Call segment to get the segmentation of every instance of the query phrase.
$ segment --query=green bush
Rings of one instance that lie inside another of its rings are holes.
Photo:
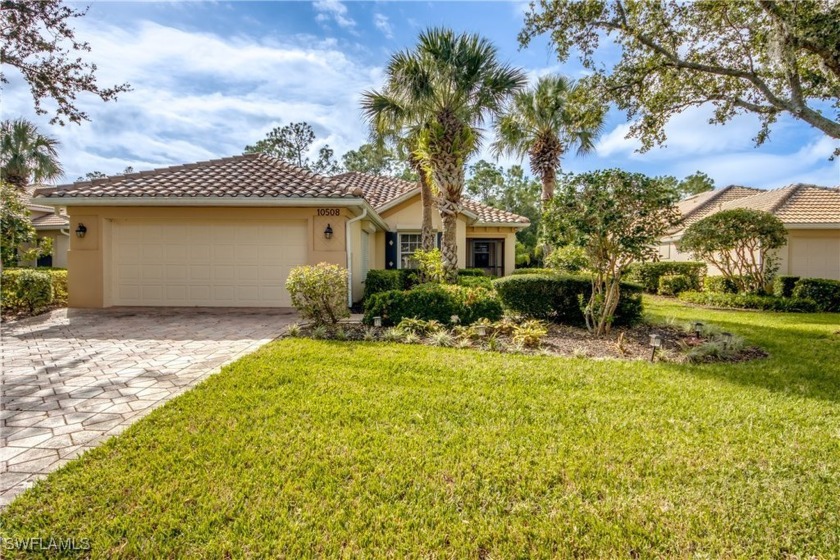
[[[66,269],[50,269],[46,271],[51,277],[54,297],[53,304],[64,306],[67,306],[68,301],[67,273]]]
[[[374,294],[392,290],[406,290],[411,288],[419,283],[419,274],[417,270],[413,269],[390,269],[386,270],[370,270],[366,276],[365,283],[364,298],[366,299]]]
[[[581,307],[582,301],[587,301],[591,293],[591,281],[588,277],[553,274],[532,275],[511,276],[495,280],[493,284],[504,307],[515,313],[531,318],[551,320],[560,323],[576,325],[584,325],[585,321]],[[622,282],[620,301],[613,321],[613,325],[632,324],[638,320],[642,313],[642,286]]]
[[[548,274],[553,275],[558,273],[558,271],[553,269],[547,268],[520,268],[514,269],[511,273],[511,275],[531,275]]]
[[[730,279],[723,276],[707,276],[703,282],[703,289],[707,292],[721,294],[736,294],[738,291],[738,287],[736,283]]]
[[[285,285],[290,294],[293,306],[297,309],[302,318],[313,321],[317,325],[334,324],[350,315],[347,303],[348,274],[346,269],[340,266],[326,263],[320,263],[314,266],[301,266],[293,268],[290,272]]]
[[[821,311],[836,312],[840,312],[840,281],[836,280],[812,278],[803,278],[796,282],[792,295],[795,298],[803,298],[813,300]]]
[[[53,277],[50,273],[29,268],[22,269],[4,269],[2,273],[2,305],[5,309],[19,311],[26,311],[31,314],[53,303],[54,299]]]
[[[629,281],[642,285],[645,291],[649,293],[658,293],[660,276],[682,275],[687,277],[690,283],[688,289],[697,291],[701,289],[707,268],[705,263],[701,262],[654,262],[634,263],[630,268],[627,275]]]
[[[778,276],[774,278],[773,285],[773,295],[777,297],[792,297],[793,290],[800,277],[796,276]]]
[[[458,269],[458,278],[465,277],[485,277],[490,278],[487,274],[483,269],[475,268],[470,268],[466,269]]]
[[[584,248],[576,245],[567,245],[555,248],[545,260],[546,266],[554,271],[569,274],[577,274],[585,270],[589,262],[588,257]]]
[[[488,276],[471,276],[459,276],[457,282],[458,285],[468,287],[482,287],[488,289],[492,289],[492,281],[493,279]]]
[[[725,308],[750,309],[756,310],[786,312],[814,312],[820,309],[814,300],[795,297],[791,298],[781,298],[773,296],[750,294],[741,294],[706,292],[696,292],[690,291],[679,294],[678,298],[689,303]]]
[[[458,316],[461,324],[469,324],[483,318],[494,321],[502,317],[502,305],[493,291],[478,287],[472,288],[457,286],[434,284],[423,284],[408,290],[394,290],[375,294],[365,302],[365,313],[363,321],[367,324],[372,324],[375,316],[382,317],[383,325],[396,325],[405,319],[409,318],[427,321],[435,320],[443,324],[451,324],[453,316]]]
[[[682,274],[677,274],[673,275],[664,275],[659,277],[659,283],[658,292],[660,295],[675,296],[684,291],[688,291],[697,288],[693,288],[693,283],[691,278]]]

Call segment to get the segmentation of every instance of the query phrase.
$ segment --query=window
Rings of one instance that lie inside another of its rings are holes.
[[[413,253],[422,248],[422,239],[420,234],[410,233],[399,233],[399,268],[406,269],[410,269],[417,268],[417,263],[412,258]]]

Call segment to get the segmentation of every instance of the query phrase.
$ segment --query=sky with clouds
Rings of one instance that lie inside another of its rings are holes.
[[[60,156],[69,182],[92,170],[115,174],[128,166],[141,170],[234,155],[275,127],[290,122],[307,121],[319,137],[312,152],[328,143],[339,156],[367,141],[367,130],[358,108],[361,92],[382,85],[384,67],[393,51],[412,47],[420,30],[432,26],[448,26],[458,31],[477,32],[496,43],[502,58],[525,69],[532,78],[554,72],[578,78],[583,72],[575,60],[560,65],[544,37],[522,50],[517,41],[527,4],[522,2],[352,2],[319,0],[312,2],[91,2],[87,16],[76,21],[77,36],[93,47],[86,59],[96,63],[101,86],[129,82],[134,90],[121,95],[117,102],[104,103],[92,96],[81,96],[78,103],[92,118],[82,125],[49,126],[49,118],[35,115],[26,85],[10,70],[0,105],[3,119],[24,116],[61,141]],[[756,149],[752,140],[758,129],[757,119],[742,115],[724,126],[708,125],[710,111],[701,106],[678,115],[667,125],[668,145],[642,154],[637,141],[625,138],[628,127],[625,114],[612,109],[595,153],[582,157],[566,156],[564,170],[579,171],[609,167],[681,177],[702,169],[721,186],[733,183],[771,189],[795,182],[840,185],[840,162],[827,160],[838,142],[791,118],[781,118],[768,143]]]

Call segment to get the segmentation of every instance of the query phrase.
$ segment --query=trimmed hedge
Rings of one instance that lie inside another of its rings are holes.
[[[50,271],[42,271],[32,268],[25,268],[21,269],[3,269],[0,281],[0,296],[2,300],[2,307],[7,310],[26,311],[31,314],[55,302],[55,291],[53,286],[55,277],[60,278],[55,282],[61,285],[62,297],[66,302],[66,271],[55,271],[61,273],[55,275]]]
[[[675,296],[682,292],[692,290],[693,283],[692,278],[682,274],[675,275],[668,275],[660,276],[659,279],[658,293],[661,295]]]
[[[800,277],[796,276],[775,276],[773,283],[773,295],[777,297],[792,297],[793,290]]]
[[[840,312],[840,281],[828,279],[808,278],[802,278],[796,282],[792,292],[793,298],[803,298],[813,300],[821,311],[834,312]]]
[[[374,316],[380,316],[384,325],[396,325],[406,318],[412,318],[426,320],[435,320],[443,324],[450,324],[452,316],[458,316],[462,324],[469,324],[483,318],[493,321],[499,320],[503,313],[501,303],[493,291],[479,287],[471,288],[467,287],[435,284],[422,284],[410,290],[393,290],[372,295],[365,303],[364,324],[372,324]]]
[[[528,317],[549,320],[565,324],[582,325],[586,322],[581,308],[591,295],[591,281],[589,277],[554,274],[531,274],[505,277],[493,281],[494,286],[504,307],[515,313]],[[642,314],[642,286],[622,282],[620,299],[613,323],[615,325],[631,324],[639,320]]]
[[[488,289],[493,289],[492,279],[488,276],[471,276],[459,276],[457,282],[458,286],[473,287],[480,287]]]
[[[386,270],[369,270],[365,280],[364,299],[378,293],[394,290],[406,290],[411,288],[419,283],[419,274],[417,270],[411,269],[390,269]]]
[[[531,275],[546,274],[553,275],[558,274],[557,270],[549,268],[520,268],[514,269],[511,273],[511,275]]]
[[[785,312],[814,312],[819,311],[819,307],[814,300],[801,298],[781,298],[773,296],[749,294],[733,294],[709,292],[700,292],[690,291],[679,294],[678,298],[685,302],[716,307]]]
[[[659,287],[659,281],[662,276],[682,275],[689,278],[689,290],[700,290],[707,270],[706,264],[702,262],[677,262],[666,261],[662,262],[636,263],[631,265],[627,275],[628,281],[642,285],[645,291],[649,293],[658,293]]]
[[[703,282],[703,291],[720,294],[735,294],[738,292],[738,288],[732,280],[723,276],[707,276]]]
[[[458,278],[467,277],[484,277],[489,278],[488,274],[482,269],[476,268],[470,268],[466,269],[458,269]]]

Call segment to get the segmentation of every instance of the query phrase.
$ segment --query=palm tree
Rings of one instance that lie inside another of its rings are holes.
[[[40,134],[34,124],[24,119],[4,120],[0,125],[0,163],[2,167],[0,174],[0,179],[13,185],[22,192],[32,182],[39,182],[57,179],[63,175],[63,170],[58,160],[56,147],[60,144],[56,139]]]
[[[492,146],[495,156],[513,155],[521,159],[529,158],[532,172],[542,180],[542,205],[553,197],[562,156],[571,149],[576,147],[578,156],[593,151],[595,141],[602,131],[607,107],[582,85],[562,76],[546,76],[539,79],[536,86],[516,94],[495,123],[496,140]]]
[[[393,55],[387,68],[387,84],[383,90],[366,92],[363,98],[364,113],[370,122],[396,130],[410,130],[417,135],[416,147],[413,153],[429,175],[438,192],[437,205],[443,224],[442,255],[448,278],[454,280],[457,270],[457,252],[456,231],[467,159],[477,151],[481,142],[481,126],[487,117],[498,113],[507,97],[525,85],[526,79],[522,71],[501,63],[498,59],[496,48],[488,41],[475,34],[458,34],[446,29],[430,29],[421,33],[415,50],[399,52]]]

